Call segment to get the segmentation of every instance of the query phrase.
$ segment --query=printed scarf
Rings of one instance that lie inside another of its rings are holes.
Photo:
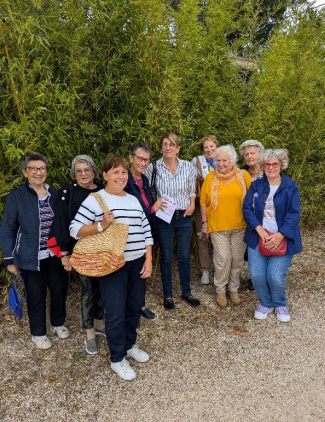
[[[245,179],[243,174],[241,170],[236,167],[233,167],[232,171],[226,175],[221,174],[217,168],[213,173],[213,177],[211,185],[211,205],[212,209],[216,210],[218,206],[219,199],[220,193],[220,182],[225,182],[229,180],[233,177],[235,177],[237,181],[243,192],[241,202],[242,204],[247,191]]]

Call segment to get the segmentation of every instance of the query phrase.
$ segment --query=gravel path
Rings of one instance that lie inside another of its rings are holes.
[[[72,284],[69,294],[67,326],[71,328],[72,336],[67,340],[53,339],[54,346],[48,351],[37,350],[31,343],[26,318],[19,324],[5,308],[0,309],[0,351],[1,355],[0,420],[20,422],[39,421],[100,422],[137,421],[191,421],[224,422],[233,420],[272,422],[325,422],[325,330],[323,304],[324,300],[325,250],[325,234],[319,230],[303,234],[304,252],[295,258],[288,277],[288,296],[292,322],[287,324],[279,323],[273,315],[264,321],[256,321],[252,318],[257,302],[256,294],[245,289],[240,293],[244,303],[239,308],[217,309],[213,285],[200,286],[198,265],[193,262],[193,293],[201,299],[202,305],[198,310],[194,310],[179,300],[178,283],[175,283],[176,310],[171,312],[164,311],[160,301],[161,291],[159,279],[149,284],[146,305],[158,314],[154,321],[141,320],[139,332],[139,345],[150,354],[151,359],[147,364],[131,363],[139,375],[134,382],[123,382],[109,369],[108,352],[104,339],[100,340],[100,354],[96,356],[85,355],[80,324],[79,289],[78,284]]]

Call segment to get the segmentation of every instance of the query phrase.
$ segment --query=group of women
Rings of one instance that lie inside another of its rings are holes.
[[[85,331],[85,347],[88,354],[97,354],[99,350],[96,338],[100,335],[106,337],[111,356],[111,367],[123,380],[133,380],[137,374],[129,364],[127,357],[143,363],[149,360],[149,355],[137,346],[136,341],[140,316],[153,319],[156,315],[145,306],[146,278],[152,274],[152,247],[154,239],[159,243],[161,254],[160,265],[163,290],[163,305],[166,310],[174,310],[173,287],[173,266],[174,234],[177,238],[178,273],[183,301],[194,308],[201,304],[191,291],[190,250],[193,214],[195,219],[202,273],[201,284],[208,284],[211,270],[208,239],[212,238],[214,275],[217,303],[222,309],[228,306],[227,292],[233,305],[238,306],[241,302],[238,292],[241,271],[247,246],[250,275],[260,302],[253,316],[258,319],[265,319],[274,309],[278,320],[284,322],[290,321],[286,298],[286,278],[293,256],[302,250],[299,230],[300,202],[297,185],[281,172],[288,166],[287,150],[265,150],[258,141],[250,140],[241,144],[240,151],[247,165],[242,169],[237,168],[237,153],[232,145],[219,146],[215,137],[209,136],[202,139],[202,155],[189,162],[178,158],[181,145],[179,137],[173,133],[167,133],[159,140],[162,158],[152,164],[150,147],[141,142],[134,145],[129,156],[129,164],[124,158],[111,155],[105,159],[102,170],[105,187],[97,181],[97,168],[92,159],[86,155],[76,156],[72,162],[70,175],[74,182],[64,185],[58,192],[46,184],[48,161],[43,155],[36,153],[26,155],[20,163],[27,182],[8,194],[0,232],[0,242],[3,250],[4,262],[10,272],[15,274],[20,271],[25,282],[27,294],[27,306],[32,340],[40,350],[53,346],[46,332],[46,294],[50,290],[50,320],[52,333],[65,340],[70,334],[64,324],[66,315],[67,275],[71,269],[70,256],[77,239],[103,232],[114,221],[126,223],[129,228],[124,255],[126,263],[122,268],[106,276],[95,278],[76,273],[81,285],[81,304],[82,324]],[[285,237],[287,241],[287,253],[283,256],[264,256],[259,250],[259,238],[268,250],[276,249]],[[170,223],[158,213],[166,211],[170,197],[174,200],[175,208]],[[59,259],[47,245],[47,241],[54,236],[62,252]],[[110,211],[103,212],[97,199],[89,193],[98,192]],[[197,204],[197,180],[204,180]]]

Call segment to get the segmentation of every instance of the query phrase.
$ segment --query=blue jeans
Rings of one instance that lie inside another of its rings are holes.
[[[248,264],[251,277],[254,287],[262,305],[269,308],[274,307],[284,307],[287,305],[286,296],[286,278],[294,255],[274,256],[269,257],[261,255],[257,245],[256,249],[248,248]]]
[[[100,277],[99,280],[105,312],[105,328],[108,345],[111,355],[111,362],[121,362],[128,352],[136,342],[137,334],[136,330],[139,322],[140,314],[144,299],[146,284],[146,279],[140,278],[140,272],[144,263],[144,256],[133,261],[127,261],[121,269],[103,277]]]
[[[173,240],[174,234],[176,231],[177,239],[177,250],[179,275],[182,295],[187,296],[191,294],[190,281],[190,249],[192,226],[192,216],[188,216],[184,217],[184,211],[175,211],[170,224],[167,223],[159,218],[156,218],[157,231],[157,235],[161,250],[161,273],[163,285],[163,293],[164,297],[173,297],[172,284],[172,273],[173,251]]]

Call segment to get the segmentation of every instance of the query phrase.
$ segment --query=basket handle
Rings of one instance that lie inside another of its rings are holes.
[[[97,192],[95,193],[91,193],[90,195],[94,196],[97,200],[99,203],[101,207],[103,212],[105,213],[109,211],[109,210],[102,196]]]

